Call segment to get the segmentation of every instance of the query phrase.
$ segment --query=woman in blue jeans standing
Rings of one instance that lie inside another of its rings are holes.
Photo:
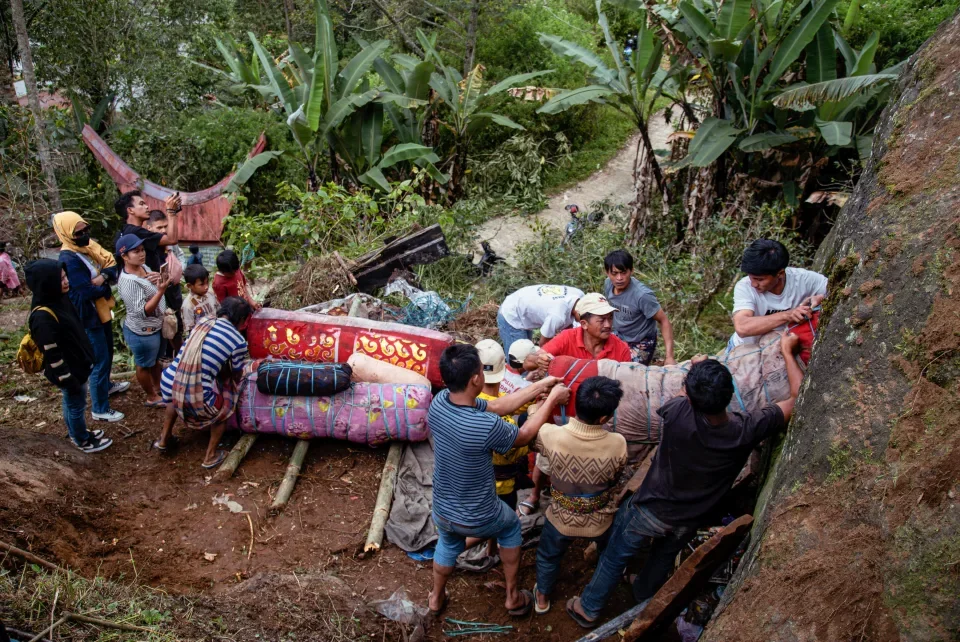
[[[127,390],[130,384],[126,382],[110,383],[113,355],[113,337],[111,309],[114,303],[110,286],[117,278],[117,266],[113,255],[90,238],[90,225],[75,212],[65,211],[53,217],[53,228],[62,244],[59,259],[64,266],[70,285],[69,297],[75,309],[94,351],[94,361],[89,383],[93,419],[100,421],[115,422],[124,419],[124,414],[110,408],[109,396]]]
[[[31,336],[43,355],[44,374],[49,381],[62,390],[63,398],[63,416],[73,443],[83,452],[93,453],[105,450],[113,441],[104,437],[102,430],[88,431],[84,415],[86,409],[87,381],[93,365],[93,349],[81,325],[76,312],[67,294],[70,288],[66,273],[60,262],[44,259],[30,263],[25,270],[26,281],[33,294],[31,313],[28,320]]]

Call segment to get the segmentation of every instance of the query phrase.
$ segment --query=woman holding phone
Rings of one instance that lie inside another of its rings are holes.
[[[117,255],[122,259],[123,265],[118,282],[118,291],[125,304],[127,312],[123,325],[124,340],[134,356],[137,380],[147,396],[144,406],[160,408],[166,407],[160,396],[160,369],[159,358],[164,341],[161,332],[166,305],[164,298],[167,288],[172,284],[169,278],[161,279],[161,275],[145,265],[146,255],[142,239],[132,234],[120,236],[116,244]]]

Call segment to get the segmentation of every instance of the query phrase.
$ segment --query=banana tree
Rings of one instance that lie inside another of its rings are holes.
[[[217,48],[227,67],[225,70],[193,60],[189,62],[209,71],[213,72],[230,82],[228,89],[234,93],[239,94],[249,91],[257,96],[258,103],[262,104],[271,97],[271,91],[269,86],[261,76],[259,59],[256,54],[252,54],[248,57],[241,52],[236,42],[231,36],[227,35],[222,40],[216,37],[215,42]]]

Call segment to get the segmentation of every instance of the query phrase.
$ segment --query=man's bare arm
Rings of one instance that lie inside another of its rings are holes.
[[[763,316],[756,316],[753,310],[739,310],[733,316],[734,329],[740,337],[760,336],[789,323],[799,323],[811,317],[812,311],[810,307],[804,304],[793,309]]]
[[[524,446],[535,440],[541,427],[551,419],[556,406],[564,405],[569,401],[570,391],[561,384],[553,387],[549,395],[540,408],[531,416],[527,420],[520,429],[513,445],[515,447]]]
[[[531,402],[541,395],[562,381],[557,377],[547,377],[542,380],[512,393],[487,402],[487,411],[502,416],[515,414],[518,409]]]
[[[787,333],[781,337],[781,350],[785,361],[790,391],[790,397],[786,400],[777,403],[783,413],[785,420],[788,422],[792,415],[802,382],[803,374],[795,356],[800,347],[799,336]]]
[[[177,218],[181,204],[181,198],[178,192],[169,196],[165,200],[165,209],[168,221],[167,231],[158,243],[161,246],[177,245],[179,241],[179,228]]]
[[[676,365],[674,353],[674,339],[672,325],[662,307],[653,318],[660,324],[660,328],[664,343],[665,353],[664,365]]]

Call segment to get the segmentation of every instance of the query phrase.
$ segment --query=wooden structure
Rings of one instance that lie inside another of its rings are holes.
[[[373,293],[376,289],[386,285],[391,274],[396,270],[404,270],[414,265],[431,263],[450,254],[442,231],[438,223],[391,241],[381,248],[356,259],[351,271],[359,291]]]
[[[197,192],[181,192],[183,210],[178,218],[179,237],[182,243],[219,243],[222,230],[222,222],[229,212],[232,203],[222,194],[234,174],[230,174],[213,186]],[[136,189],[140,190],[151,209],[164,209],[163,200],[177,190],[145,180],[119,157],[90,125],[85,125],[81,136],[85,143],[113,180],[121,193]],[[254,157],[266,148],[266,138],[262,133],[248,157]]]

